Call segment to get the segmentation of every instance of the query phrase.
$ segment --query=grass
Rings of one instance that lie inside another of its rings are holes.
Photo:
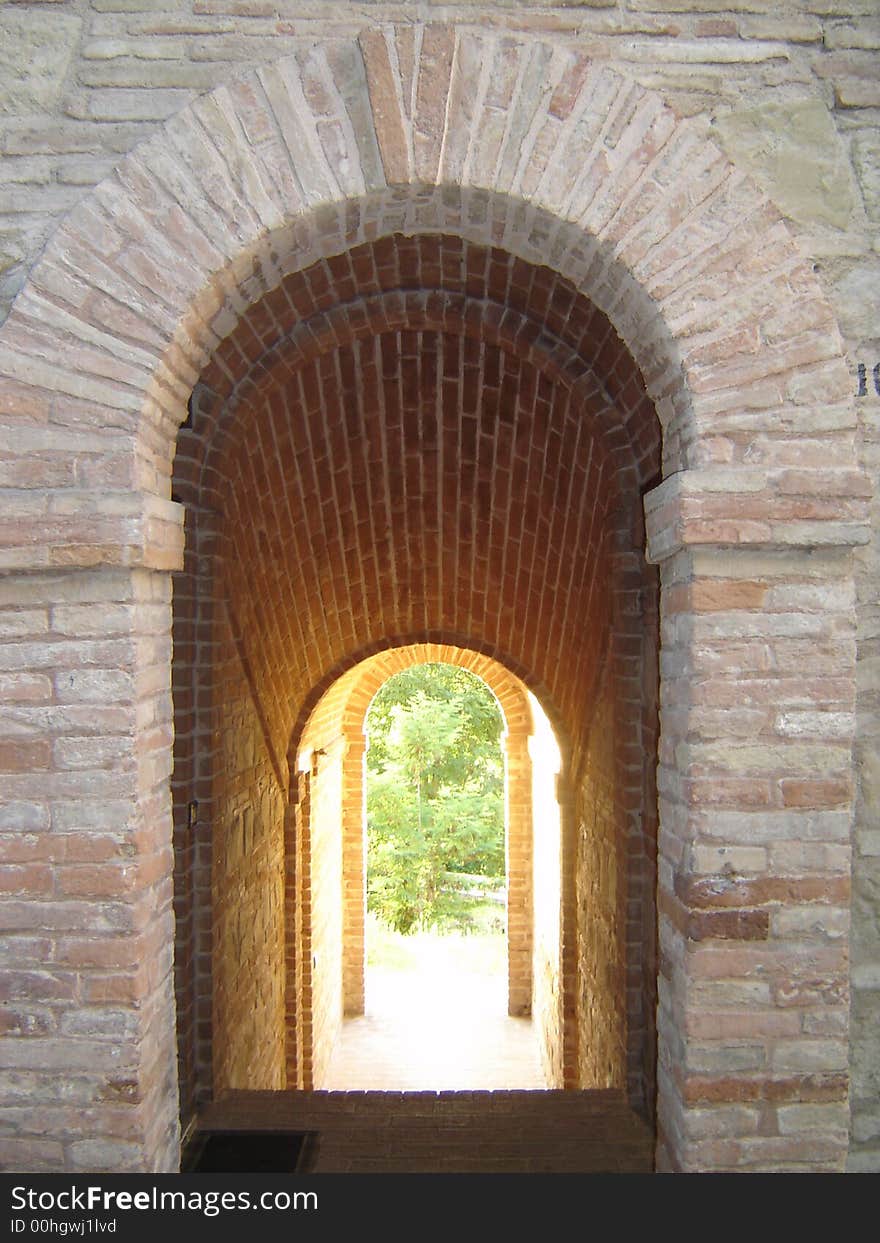
[[[367,914],[367,966],[400,972],[418,971],[441,956],[450,968],[464,972],[493,973],[506,973],[507,940],[502,930],[492,930],[490,916],[497,922],[498,908],[494,908],[478,921],[478,930],[467,933],[430,930],[404,935],[393,930],[373,913]]]

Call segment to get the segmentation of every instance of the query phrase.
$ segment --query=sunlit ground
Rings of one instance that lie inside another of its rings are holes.
[[[452,932],[440,933],[434,930],[401,935],[373,915],[367,915],[367,972],[421,972],[434,961],[444,964],[446,969],[484,976],[497,975],[504,985],[507,969],[506,959],[507,942],[503,932]]]
[[[403,937],[370,917],[367,933],[366,1015],[345,1021],[323,1087],[334,1090],[436,1090],[546,1087],[531,1021],[507,1016],[506,939],[500,932],[477,934],[422,932]]]

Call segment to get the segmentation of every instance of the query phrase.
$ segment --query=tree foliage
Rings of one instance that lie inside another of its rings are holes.
[[[476,891],[499,884],[504,875],[503,763],[500,745],[502,717],[492,694],[479,678],[452,665],[430,664],[413,667],[391,678],[377,693],[367,717],[368,906],[401,933],[431,926],[467,927]]]

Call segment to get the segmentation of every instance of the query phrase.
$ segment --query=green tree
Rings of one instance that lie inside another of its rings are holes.
[[[402,933],[433,925],[467,927],[480,878],[499,884],[504,876],[503,764],[500,749],[501,715],[493,696],[481,679],[453,666],[430,664],[415,667],[390,679],[375,697],[368,716],[367,801],[368,825],[368,906]]]

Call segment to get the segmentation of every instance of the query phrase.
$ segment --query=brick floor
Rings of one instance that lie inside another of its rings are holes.
[[[421,961],[419,971],[403,972],[370,968],[367,974],[367,1003],[365,1015],[345,1020],[321,1087],[332,1090],[408,1090],[543,1089],[548,1086],[542,1071],[537,1036],[531,1019],[508,1017],[506,978],[497,974],[461,970],[442,960],[442,942],[430,961]]]
[[[401,1172],[556,1173],[651,1172],[653,1143],[649,1128],[627,1106],[621,1094],[613,1091],[318,1092],[231,1092],[207,1108],[200,1122],[204,1128],[239,1130],[289,1129],[316,1132],[311,1173],[397,1173]]]

